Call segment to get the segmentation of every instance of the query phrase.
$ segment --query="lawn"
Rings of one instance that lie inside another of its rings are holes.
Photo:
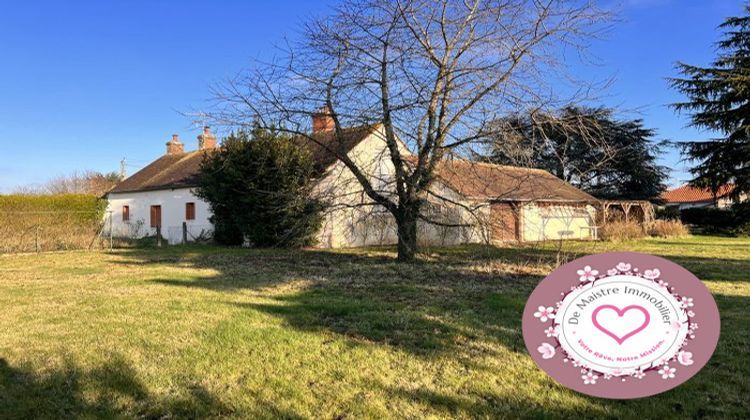
[[[746,417],[750,411],[750,362],[750,240],[698,236],[685,239],[653,239],[624,243],[566,243],[561,256],[616,250],[634,250],[666,256],[696,273],[714,293],[722,315],[722,334],[716,354],[702,372],[682,386],[656,397],[631,401],[613,401],[591,398],[566,390],[537,369],[525,350],[520,330],[521,311],[531,290],[560,258],[553,245],[546,248],[507,249],[471,246],[427,251],[416,264],[395,263],[392,250],[297,251],[224,249],[209,247],[121,250],[109,253],[76,252],[0,257],[0,418],[37,416],[50,417],[92,416],[179,417],[225,416],[306,418],[413,417]]]

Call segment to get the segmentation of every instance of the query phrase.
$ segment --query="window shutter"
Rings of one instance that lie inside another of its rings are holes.
[[[151,227],[154,227],[161,226],[161,206],[157,205],[153,206],[151,206],[150,211],[150,223]]]
[[[187,203],[186,204],[186,217],[185,215],[186,220],[194,220],[195,218],[195,203],[191,202]]]
[[[126,205],[122,207],[122,220],[125,221],[129,221],[130,219],[129,211],[129,207],[130,206]]]

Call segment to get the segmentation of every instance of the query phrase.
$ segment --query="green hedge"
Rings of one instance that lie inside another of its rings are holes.
[[[745,203],[735,204],[730,208],[726,209],[706,208],[691,208],[682,210],[681,215],[682,222],[688,224],[701,228],[707,233],[719,233],[735,235],[750,235],[750,201]]]
[[[96,236],[103,223],[106,201],[92,195],[67,194],[65,195],[41,195],[37,196],[21,195],[0,195],[0,253],[43,251],[87,248],[95,242]]]
[[[62,195],[0,195],[0,212],[43,212],[47,211],[62,212],[73,212],[86,213],[102,217],[106,208],[106,201],[95,196],[82,194],[64,194]]]
[[[681,220],[681,213],[678,207],[674,206],[669,207],[657,208],[655,212],[655,218],[662,220]]]

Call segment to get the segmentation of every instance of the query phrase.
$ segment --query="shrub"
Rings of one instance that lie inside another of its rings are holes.
[[[641,238],[645,236],[645,232],[641,224],[635,222],[613,221],[605,224],[599,232],[601,238],[605,240],[614,241],[621,241]]]
[[[750,234],[750,202],[735,203],[730,209],[702,208],[696,208],[686,209],[682,211],[682,221],[700,228],[707,233],[716,233],[745,236]]]
[[[681,221],[686,224],[706,228],[710,230],[717,231],[731,229],[736,226],[735,218],[733,212],[730,210],[711,208],[688,208],[681,211]]]
[[[750,236],[750,201],[744,201],[746,202],[738,203],[734,204],[731,209],[735,220],[735,225],[733,229],[732,233],[739,236]]]
[[[679,208],[675,206],[670,206],[668,207],[657,208],[655,214],[655,218],[662,220],[680,220],[681,216]]]
[[[314,173],[314,163],[309,150],[300,147],[290,138],[273,133],[267,130],[256,129],[251,133],[241,132],[226,138],[220,150],[206,156],[201,166],[201,175],[197,195],[208,202],[212,210],[216,241],[228,245],[238,245],[247,240],[251,245],[263,247],[298,247],[312,245],[322,222],[321,207],[311,196]]]
[[[0,253],[44,251],[87,248],[93,244],[102,225],[106,201],[92,195],[74,194],[63,194],[61,195],[12,195],[0,196]]]
[[[649,235],[665,238],[669,238],[684,237],[689,235],[689,230],[680,220],[656,220],[654,224],[649,231]]]

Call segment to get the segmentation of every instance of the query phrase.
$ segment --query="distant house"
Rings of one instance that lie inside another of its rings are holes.
[[[463,160],[446,160],[436,167],[436,179],[427,195],[426,218],[418,227],[418,237],[421,244],[444,245],[463,243],[518,241],[535,241],[551,239],[592,239],[595,233],[597,199],[543,170],[494,165]],[[202,157],[217,147],[215,136],[206,127],[200,137],[198,150],[187,153],[176,135],[167,144],[167,153],[116,186],[108,195],[114,235],[134,237],[154,234],[158,225],[171,244],[182,242],[183,223],[192,237],[211,230],[209,205],[194,195]],[[330,205],[318,237],[319,247],[346,247],[393,244],[397,241],[395,224],[390,214],[381,206],[372,203],[347,167],[323,146],[305,139],[299,145],[310,149],[320,176],[314,192],[327,200]],[[337,138],[332,129],[332,122],[327,116],[314,116],[312,136],[320,143],[343,151],[365,171],[375,187],[383,191],[391,191],[394,169],[386,146],[382,124],[360,126],[342,130],[341,136]],[[413,161],[405,145],[401,145],[403,154]]]
[[[727,208],[731,206],[732,200],[728,197],[734,191],[734,185],[728,184],[721,186],[715,196],[708,188],[705,189],[697,188],[686,184],[674,189],[662,193],[660,197],[664,202],[666,207],[676,207],[680,210],[699,207]]]

